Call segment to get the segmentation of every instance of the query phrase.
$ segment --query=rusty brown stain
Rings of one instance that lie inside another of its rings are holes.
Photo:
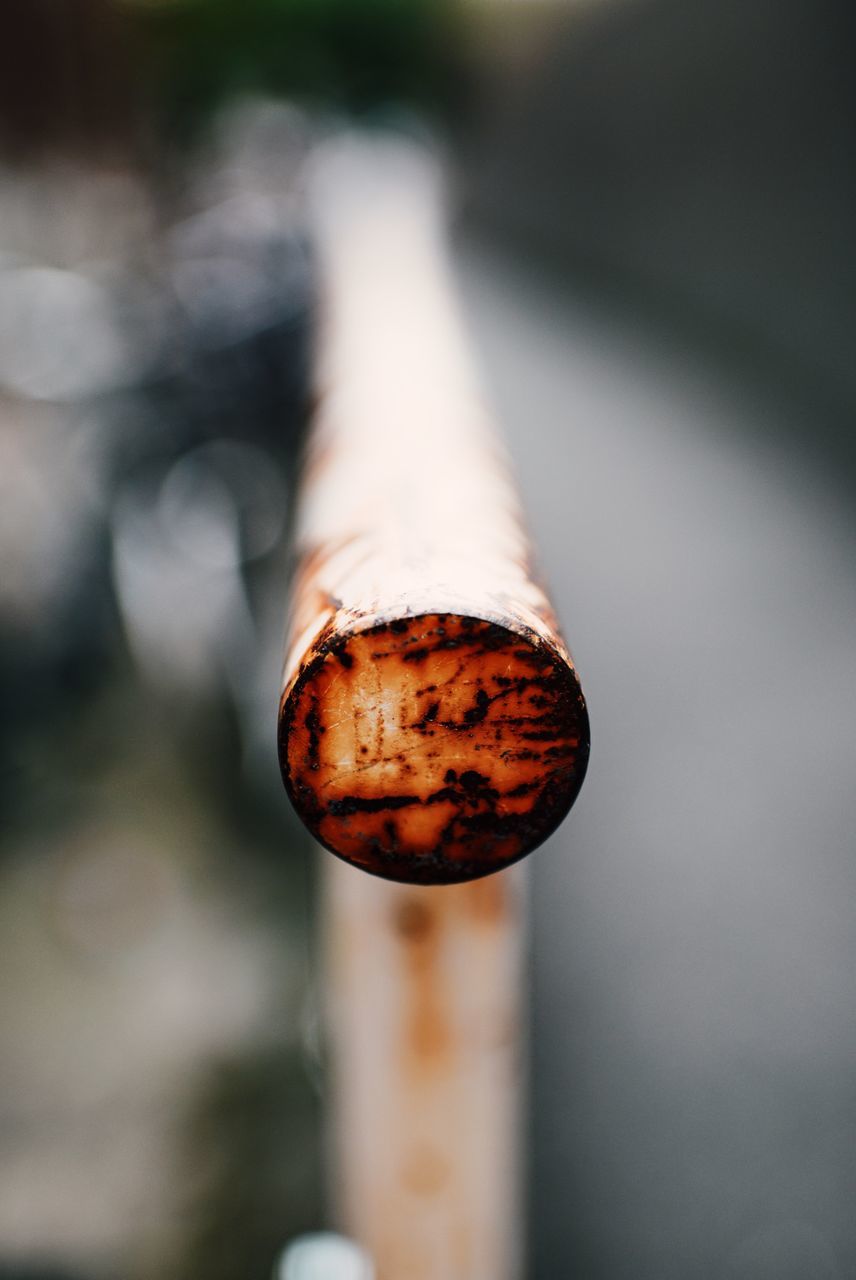
[[[477,880],[467,887],[465,906],[470,917],[479,924],[496,925],[504,919],[510,906],[509,899],[509,886],[503,877],[491,877]]]
[[[472,879],[507,866],[540,844],[566,815],[581,785],[588,759],[588,720],[575,670],[542,639],[487,620],[450,613],[392,619],[361,630],[324,629],[283,698],[280,721],[280,755],[285,785],[299,813],[318,839],[332,852],[374,874],[411,883],[446,883]],[[474,900],[474,914],[500,910],[492,889]]]
[[[424,899],[413,895],[396,904],[393,924],[402,948],[402,971],[407,990],[404,1006],[406,1013],[403,1041],[404,1071],[418,1076],[432,1072],[444,1062],[451,1045],[452,1033],[447,1016],[448,1002],[443,996],[440,964],[441,933],[436,916]]]
[[[423,899],[415,897],[409,897],[396,904],[394,915],[394,922],[396,931],[405,941],[417,943],[427,938],[435,924],[433,913]]]
[[[450,1172],[449,1160],[438,1151],[426,1145],[409,1153],[402,1170],[402,1180],[405,1186],[418,1195],[427,1196],[435,1195],[444,1188],[448,1181]]]

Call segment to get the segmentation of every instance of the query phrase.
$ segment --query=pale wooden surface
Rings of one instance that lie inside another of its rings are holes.
[[[525,1062],[521,1032],[525,1011],[523,995],[525,876],[519,867],[466,885],[425,888],[387,883],[325,856],[327,995],[327,1024],[333,1088],[331,1160],[339,1226],[370,1251],[381,1280],[517,1280],[522,1241],[520,1135]]]

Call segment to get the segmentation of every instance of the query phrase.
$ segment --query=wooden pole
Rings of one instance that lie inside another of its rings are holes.
[[[285,785],[299,814],[322,844],[347,861],[386,878],[415,883],[462,882],[508,865],[538,845],[565,816],[581,785],[588,758],[588,719],[578,679],[548,600],[534,576],[515,489],[471,363],[443,250],[442,206],[435,165],[405,144],[349,140],[322,151],[310,182],[321,288],[316,377],[317,401],[303,480],[297,532],[300,560],[280,711],[279,751]]]
[[[317,343],[317,401],[303,481],[297,533],[300,558],[279,722],[280,757],[286,788],[309,828],[339,858],[324,861],[327,1026],[332,1068],[332,1178],[341,1228],[369,1253],[379,1280],[518,1280],[522,1239],[520,1136],[523,1062],[524,869],[507,867],[547,836],[569,809],[583,780],[588,754],[588,723],[580,686],[547,598],[532,573],[515,490],[468,354],[443,251],[442,208],[436,166],[423,154],[402,144],[351,139],[323,150],[310,184],[322,295]]]
[[[522,981],[525,900],[523,867],[458,886],[416,887],[378,881],[332,858],[326,861],[327,1020],[332,1076],[331,1165],[337,1224],[365,1247],[375,1264],[378,1280],[519,1280],[523,1240],[521,1126],[525,1074]]]

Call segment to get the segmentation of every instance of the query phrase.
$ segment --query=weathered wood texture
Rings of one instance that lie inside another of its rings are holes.
[[[326,859],[327,1019],[332,1074],[331,1161],[337,1225],[365,1247],[376,1265],[378,1280],[517,1280],[521,1272],[522,1232],[521,1109],[525,1071],[522,984],[526,870],[519,868],[470,884],[424,888],[378,882],[333,859]]]
[[[317,404],[308,447],[297,532],[300,555],[280,714],[280,758],[286,787],[300,816],[325,847],[364,869],[392,879],[428,883],[462,881],[497,870],[534,849],[564,818],[581,785],[588,758],[588,720],[579,682],[547,597],[534,575],[515,489],[470,360],[442,247],[441,206],[435,169],[426,157],[399,144],[363,142],[337,146],[319,160],[312,183],[321,290],[316,372]]]

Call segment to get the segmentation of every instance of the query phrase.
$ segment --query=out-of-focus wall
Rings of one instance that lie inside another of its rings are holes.
[[[485,74],[480,122],[467,155],[467,182],[478,217],[517,235],[519,245],[562,263],[571,279],[639,297],[672,313],[673,324],[695,330],[702,343],[726,343],[755,365],[840,413],[856,399],[856,373],[849,342],[856,313],[856,173],[852,161],[856,139],[856,82],[851,71],[856,27],[853,7],[842,0],[715,0],[693,5],[676,0],[609,1],[592,5],[501,6],[491,27],[495,72]]]

